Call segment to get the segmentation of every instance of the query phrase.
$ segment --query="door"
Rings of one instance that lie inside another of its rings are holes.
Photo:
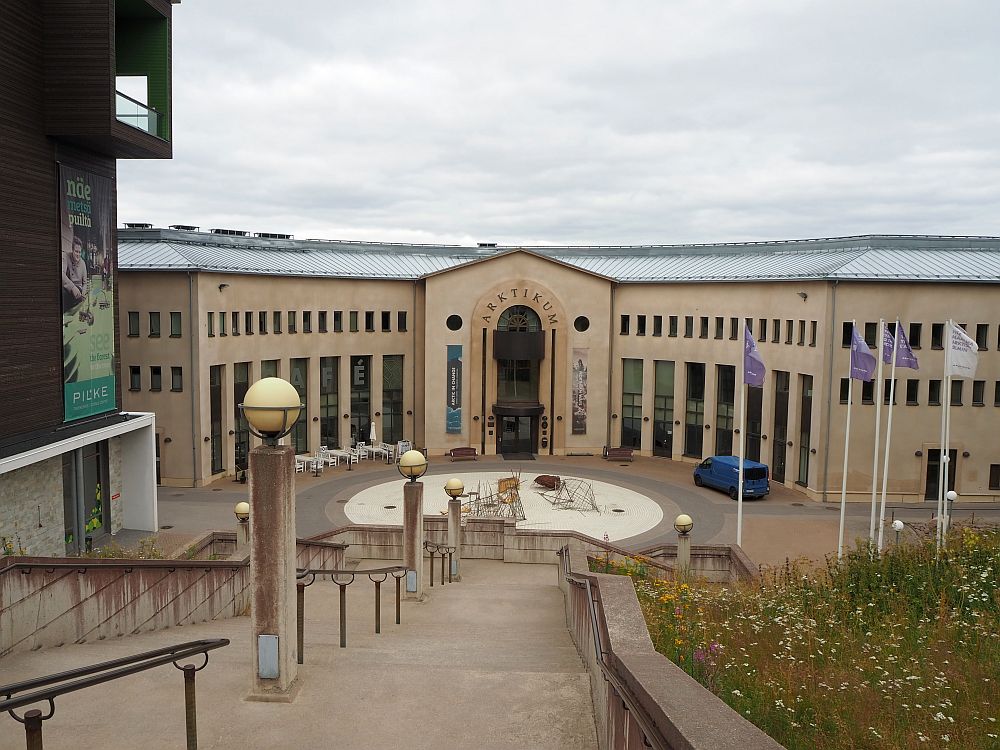
[[[533,430],[533,418],[526,416],[501,416],[501,424],[499,452],[503,454],[510,453],[534,453]]]
[[[925,500],[936,501],[938,497],[939,487],[940,455],[940,449],[929,449],[927,453],[928,457],[925,487]],[[955,490],[955,478],[957,471],[957,449],[950,449],[949,454],[948,490]]]

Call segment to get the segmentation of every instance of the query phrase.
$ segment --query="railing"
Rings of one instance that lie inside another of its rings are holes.
[[[425,540],[424,548],[430,555],[429,575],[430,581],[430,586],[434,587],[434,558],[436,554],[440,554],[441,561],[440,576],[440,582],[442,586],[445,585],[445,556],[447,553],[448,566],[448,583],[452,583],[452,559],[457,547],[439,544]]]
[[[374,585],[374,610],[375,634],[381,634],[381,583],[385,582],[390,575],[395,579],[395,624],[401,624],[401,580],[406,574],[407,570],[406,566],[389,566],[389,567],[361,570],[315,569],[298,569],[296,587],[297,603],[297,630],[298,664],[304,664],[304,618],[305,606],[304,589],[315,582],[317,575],[328,575],[339,588],[340,648],[346,648],[347,642],[346,601],[346,588],[355,581],[357,575],[367,574],[369,579]]]
[[[155,136],[159,137],[159,129],[161,114],[154,109],[116,90],[116,119],[126,124]]]
[[[55,699],[61,695],[101,684],[170,663],[184,673],[186,741],[188,750],[197,750],[197,739],[195,673],[207,667],[209,651],[229,645],[229,639],[208,639],[188,642],[138,654],[0,687],[0,695],[7,697],[0,702],[0,711],[6,711],[25,727],[26,750],[42,750],[42,722],[53,717],[55,712]],[[14,710],[40,702],[48,703],[48,712],[44,715],[39,709],[30,709],[19,717]],[[200,654],[205,657],[202,665],[197,667],[193,664],[178,665],[179,661]]]

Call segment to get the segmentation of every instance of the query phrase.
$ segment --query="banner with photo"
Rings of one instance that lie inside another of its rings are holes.
[[[114,249],[112,245],[112,219],[114,187],[110,179],[60,165],[60,239],[64,404],[64,422],[117,410],[115,370]]]
[[[572,434],[587,434],[587,405],[588,389],[587,380],[588,370],[589,348],[573,348],[572,356]]]
[[[462,345],[447,345],[447,362],[446,387],[447,391],[446,422],[446,433],[458,434],[462,433],[462,406],[461,402],[462,384]]]

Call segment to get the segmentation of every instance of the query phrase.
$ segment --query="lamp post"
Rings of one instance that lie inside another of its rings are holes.
[[[419,450],[409,450],[401,456],[397,468],[401,475],[408,479],[403,488],[404,502],[403,525],[403,563],[406,568],[406,589],[405,598],[420,600],[423,595],[423,553],[424,537],[423,514],[423,484],[417,480],[427,471],[427,459]]]
[[[900,535],[904,528],[904,523],[899,519],[895,519],[891,526],[896,535],[896,546],[899,546],[899,541]]]
[[[448,507],[448,546],[454,549],[451,565],[451,575],[454,580],[460,580],[460,568],[462,537],[461,526],[461,499],[464,494],[464,484],[460,478],[450,478],[445,484],[444,489],[449,498]]]
[[[947,502],[944,527],[944,534],[946,537],[950,529],[951,517],[952,519],[953,506],[958,497],[958,493],[953,490],[949,490],[945,496]]]
[[[675,519],[674,524],[674,528],[678,533],[677,564],[677,568],[679,573],[682,578],[687,578],[690,573],[690,557],[691,551],[689,534],[693,528],[693,520],[689,515],[681,513]]]
[[[232,558],[237,558],[242,559],[249,545],[249,527],[250,505],[247,501],[240,501],[234,507],[234,514],[238,521],[235,550]]]
[[[248,700],[292,701],[297,673],[295,576],[296,572],[294,465],[294,448],[277,442],[292,430],[302,407],[298,394],[291,384],[279,378],[263,378],[250,387],[240,406],[252,432],[264,442],[249,452],[249,493],[252,510],[249,521],[251,588],[251,636],[253,660],[253,678]]]

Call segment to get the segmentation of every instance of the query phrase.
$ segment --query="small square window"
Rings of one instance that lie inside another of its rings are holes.
[[[129,391],[141,391],[141,368],[138,366],[129,366]]]
[[[944,340],[944,323],[933,323],[931,331],[931,349],[940,350],[944,348],[943,340]]]
[[[972,401],[972,406],[985,406],[985,385],[986,381],[982,380],[973,380]]]
[[[258,330],[259,334],[267,334],[268,330],[267,329],[268,315],[266,311],[260,311],[258,314]]]
[[[183,379],[182,368],[178,366],[171,366],[171,391],[175,392],[179,392],[183,390]]]
[[[670,315],[668,321],[668,337],[676,337],[678,334],[678,316],[674,315]]]
[[[684,329],[684,338],[692,338],[693,336],[694,319],[693,316],[685,316]]]
[[[630,329],[630,316],[624,314],[620,316],[620,331],[619,335],[629,335]]]
[[[921,348],[922,323],[911,323],[909,329],[909,342],[911,349],[917,350]]]
[[[128,337],[137,337],[140,335],[139,330],[139,311],[128,311]]]
[[[662,336],[662,326],[663,320],[662,315],[653,315],[653,331],[652,335],[656,337]]]
[[[181,337],[182,333],[182,317],[180,312],[169,312],[170,322],[170,337],[177,338]]]
[[[374,332],[375,328],[374,315],[374,311],[365,311],[365,332]]]
[[[381,311],[381,328],[382,332],[391,332],[391,311]]]
[[[287,334],[297,334],[297,311],[287,311]]]
[[[350,311],[349,316],[350,328],[350,332],[358,332],[359,328],[358,311]]]
[[[304,333],[312,333],[312,311],[303,311],[302,316],[302,324]]]
[[[646,315],[637,315],[636,336],[646,336]]]
[[[928,392],[928,405],[936,406],[941,405],[941,399],[942,381],[933,379],[929,381]]]
[[[326,310],[318,312],[318,331],[321,333],[327,333],[328,331],[327,320],[328,322],[328,314]]]
[[[906,387],[906,405],[918,405],[919,403],[918,399],[919,395],[919,385],[920,381],[917,379],[908,379]]]
[[[407,311],[397,311],[397,332],[407,332]]]
[[[157,366],[150,366],[150,391],[160,391],[162,388],[162,378],[161,367]]]
[[[149,337],[160,337],[161,333],[160,322],[160,312],[149,312]]]
[[[699,338],[703,339],[707,339],[709,334],[709,318],[705,316],[701,316],[699,323]]]

